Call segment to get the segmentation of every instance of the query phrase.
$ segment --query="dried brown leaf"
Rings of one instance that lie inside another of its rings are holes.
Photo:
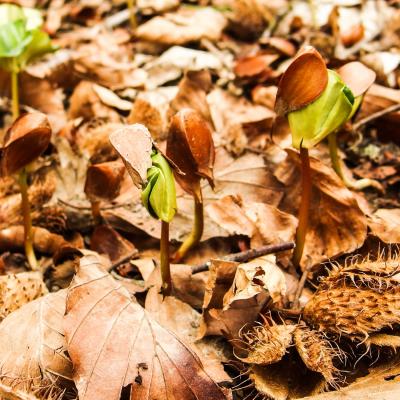
[[[123,388],[130,388],[130,397],[144,399],[160,398],[181,399],[225,399],[223,392],[204,371],[200,362],[193,352],[171,333],[163,328],[138,304],[132,300],[128,292],[116,282],[104,270],[99,259],[95,256],[82,258],[76,275],[68,291],[67,308],[64,324],[69,353],[74,364],[74,377],[81,400],[104,398],[119,400]]]
[[[31,301],[48,293],[47,289],[43,281],[42,274],[38,272],[24,272],[26,273],[13,274],[0,276],[0,321],[8,315]]]
[[[337,71],[340,76],[344,82],[351,90],[354,96],[357,97],[365,93],[368,89],[374,82],[376,77],[376,73],[372,70],[367,67],[363,64],[359,62],[352,62],[344,65]]]
[[[137,187],[141,187],[147,180],[147,171],[151,166],[152,139],[150,134],[146,127],[140,124],[135,124],[131,125],[128,125],[111,133],[110,138],[111,143],[122,159],[134,183]]]
[[[50,294],[27,304],[4,319],[0,325],[0,365],[2,374],[1,382],[6,385],[11,385],[15,389],[25,390],[27,385],[33,389],[47,391],[52,390],[54,394],[60,395],[68,386],[72,386],[72,364],[67,354],[66,345],[62,327],[63,317],[65,307],[66,291],[59,292]]]
[[[371,230],[373,234],[386,243],[400,243],[400,209],[379,209],[370,216],[368,221],[368,225]]]

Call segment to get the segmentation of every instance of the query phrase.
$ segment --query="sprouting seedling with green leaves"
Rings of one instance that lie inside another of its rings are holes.
[[[337,71],[341,78],[351,90],[354,96],[354,101],[352,110],[346,122],[351,120],[361,105],[365,93],[375,80],[376,76],[375,72],[368,68],[360,62],[350,62],[343,66]],[[345,185],[351,189],[360,190],[370,186],[382,191],[382,187],[380,183],[375,180],[366,178],[358,180],[353,180],[347,177],[343,170],[343,162],[338,155],[337,140],[337,131],[331,133],[328,137],[329,148],[332,165],[336,173],[342,180]]]
[[[18,76],[19,73],[24,70],[31,61],[36,58],[49,52],[55,51],[56,47],[53,46],[47,33],[42,30],[43,20],[40,11],[30,8],[25,8],[10,4],[0,4],[0,68],[8,71],[11,75],[11,90],[13,119],[16,119],[19,115]]]
[[[312,190],[312,176],[309,155],[309,149],[315,146],[330,134],[337,131],[349,118],[352,112],[355,99],[353,93],[336,72],[328,70],[320,54],[313,47],[306,47],[293,61],[283,75],[279,83],[275,106],[275,110],[278,116],[286,115],[291,129],[293,147],[300,151],[302,178],[302,194],[298,217],[299,221],[296,233],[296,246],[293,256],[293,263],[298,266],[302,258],[308,226],[309,212]]]
[[[151,216],[160,220],[161,224],[160,257],[160,266],[162,282],[162,291],[164,295],[170,295],[172,290],[172,285],[170,267],[169,242],[169,224],[172,220],[176,212],[177,207],[176,202],[176,198],[175,183],[173,173],[169,164],[165,157],[154,147],[149,131],[142,124],[133,124],[117,130],[110,135],[110,142],[121,157],[129,174],[134,184],[142,190],[141,198],[144,205],[149,212]]]
[[[207,123],[198,112],[192,109],[186,108],[181,110],[172,117],[168,134],[166,156],[181,170],[175,173],[176,180],[184,190],[194,198],[194,221],[192,230],[190,234],[183,242],[175,254],[173,259],[175,263],[183,259],[189,250],[200,242],[203,233],[204,223],[203,201],[201,185],[201,178],[207,179],[210,185],[214,188],[213,170],[215,155],[214,144],[211,131]]]

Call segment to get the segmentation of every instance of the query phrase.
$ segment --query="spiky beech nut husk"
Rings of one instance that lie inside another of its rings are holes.
[[[383,330],[387,331],[400,322],[400,259],[397,255],[384,260],[371,261],[368,259],[359,261],[355,260],[343,266],[334,266],[328,276],[321,281],[319,288],[312,298],[305,306],[303,316],[306,322],[322,331],[346,336],[353,340],[363,341],[372,334]]]
[[[299,354],[307,368],[322,375],[329,384],[333,384],[339,375],[339,371],[334,364],[334,358],[342,356],[336,344],[332,343],[320,332],[311,329],[304,324],[296,326],[293,334],[294,344]]]
[[[328,83],[328,73],[326,65],[322,57],[318,51],[311,46],[307,46],[298,54],[282,76],[279,82],[275,105],[275,112],[279,115],[284,115],[290,112],[303,108],[318,98],[325,89]]]
[[[252,364],[263,365],[268,365],[280,361],[287,351],[292,342],[292,335],[296,325],[276,324],[275,322],[264,319],[264,323],[261,325],[257,325],[247,332],[240,334],[240,338],[247,352],[247,356],[242,358],[237,356],[241,361]]]
[[[214,144],[211,131],[206,121],[200,115],[197,111],[188,108],[181,110],[172,117],[167,142],[167,146],[166,155],[184,174],[175,173],[175,177],[178,182],[185,191],[191,194],[195,194],[196,189],[201,178],[206,178],[211,186],[214,187],[213,178],[213,168],[215,157],[215,153]]]
[[[1,160],[1,169],[3,176],[14,174],[29,164],[40,156],[46,149],[50,143],[51,135],[51,128],[48,120],[46,116],[39,112],[35,112],[25,114],[16,119],[5,135]]]
[[[112,200],[119,195],[121,186],[124,176],[125,168],[123,163],[119,161],[113,161],[92,165],[88,167],[84,190],[85,193],[91,201]]]

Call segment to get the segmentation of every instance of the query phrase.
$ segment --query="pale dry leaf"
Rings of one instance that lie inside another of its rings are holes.
[[[145,15],[162,13],[166,11],[168,11],[178,6],[179,6],[180,2],[177,0],[137,0],[137,6],[140,11]]]
[[[400,209],[378,209],[369,217],[368,221],[368,225],[371,230],[372,234],[373,234],[386,243],[400,243]]]
[[[137,303],[132,300],[128,291],[121,286],[105,271],[98,257],[90,256],[81,259],[77,272],[68,292],[64,329],[68,345],[68,350],[74,365],[74,378],[81,400],[105,398],[112,400],[119,400],[122,390],[130,392],[130,398],[150,399],[159,398],[180,399],[226,399],[225,395],[215,382],[206,374],[199,360],[190,349],[171,333],[162,327]]]
[[[132,107],[132,102],[128,101],[121,98],[111,90],[105,87],[100,85],[94,84],[93,89],[103,103],[108,106],[116,108],[123,111],[129,111]]]
[[[177,12],[155,17],[139,26],[136,32],[136,36],[141,40],[167,45],[182,45],[190,42],[199,41],[204,38],[213,41],[217,41],[220,37],[222,32],[226,25],[226,18],[218,11],[210,7],[198,8],[183,7]]]
[[[356,198],[351,191],[346,188],[343,183],[333,170],[326,166],[319,160],[311,157],[312,181],[313,185],[311,198],[309,224],[301,264],[303,268],[308,259],[315,265],[328,259],[346,253],[350,253],[363,245],[367,234],[367,221],[366,217],[359,207]],[[287,186],[287,193],[279,208],[296,216],[301,194],[300,162],[298,153],[293,150],[287,149],[288,157],[286,162],[280,164],[275,171],[275,175]]]
[[[253,323],[257,318],[259,313],[270,298],[266,291],[262,291],[244,299],[239,299],[231,302],[228,307],[224,307],[224,297],[231,287],[233,283],[238,263],[216,260],[212,260],[209,271],[209,278],[206,287],[206,292],[204,298],[202,319],[199,330],[199,337],[202,338],[209,335],[221,335],[229,339],[239,339],[241,328],[249,323]]]
[[[0,320],[4,319],[9,314],[23,306],[25,304],[48,293],[46,286],[43,281],[42,274],[38,272],[25,272],[23,273],[6,275],[0,276]]]
[[[274,303],[278,303],[282,302],[283,298],[286,294],[286,279],[284,274],[280,268],[276,265],[275,255],[268,255],[253,260],[247,263],[240,264],[237,268],[233,284],[229,290],[224,296],[223,305],[224,310],[228,310],[235,302],[252,298],[263,292],[267,292],[272,299]]]
[[[56,393],[61,394],[69,385],[72,389],[72,364],[68,356],[62,325],[65,308],[66,291],[60,291],[40,298],[27,304],[4,319],[0,325],[0,365],[2,374],[1,382],[6,385],[12,385],[16,389],[25,390],[27,383],[30,388],[47,390],[51,389]]]
[[[151,166],[151,161],[152,141],[150,133],[146,127],[140,124],[135,124],[131,125],[128,125],[111,133],[110,138],[111,143],[120,156],[126,167],[134,183],[137,187],[141,187],[147,180],[147,171]]]

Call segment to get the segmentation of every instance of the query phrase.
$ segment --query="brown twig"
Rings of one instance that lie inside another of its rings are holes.
[[[293,249],[296,245],[292,242],[288,242],[275,245],[271,245],[263,246],[259,248],[249,250],[237,253],[231,254],[222,258],[222,260],[229,261],[239,262],[241,263],[246,262],[255,258],[270,254],[284,251]],[[207,263],[192,267],[192,274],[208,271],[212,261],[208,261]]]
[[[139,253],[140,252],[136,249],[135,249],[125,256],[121,258],[112,264],[108,269],[108,271],[110,271],[114,270],[121,265],[127,262],[136,257]]]
[[[387,114],[400,110],[400,104],[396,104],[391,106],[372,114],[360,120],[353,124],[353,130],[356,131],[360,129],[360,127],[368,123],[373,120],[377,119]]]
[[[313,264],[309,261],[301,277],[297,287],[294,299],[292,306],[292,309],[296,310],[300,308],[300,298],[304,288],[307,278],[308,274],[312,268]]]

